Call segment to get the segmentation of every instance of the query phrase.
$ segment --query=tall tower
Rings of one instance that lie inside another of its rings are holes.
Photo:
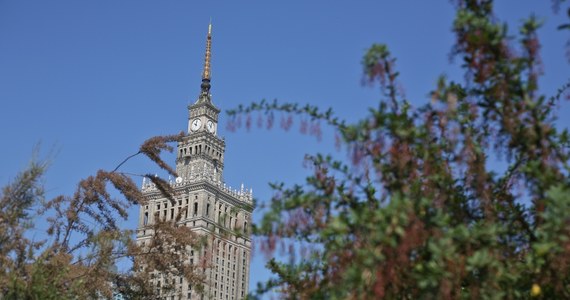
[[[222,176],[224,164],[225,141],[218,136],[218,117],[220,110],[213,104],[210,89],[211,74],[210,69],[212,34],[211,23],[208,28],[205,58],[199,95],[195,103],[188,106],[188,133],[177,145],[176,171],[179,177],[171,184],[175,192],[176,201],[174,207],[152,183],[143,181],[142,192],[149,200],[148,204],[140,207],[139,224],[137,234],[137,243],[144,244],[150,237],[146,228],[153,223],[156,216],[169,220],[176,217],[174,212],[187,211],[178,224],[190,227],[193,231],[207,237],[208,247],[201,251],[191,251],[191,261],[196,262],[203,258],[211,259],[210,267],[205,270],[206,284],[204,291],[199,293],[183,279],[161,278],[160,274],[155,278],[159,286],[161,280],[179,280],[176,291],[163,294],[163,299],[212,299],[231,300],[244,299],[248,292],[251,245],[249,226],[253,209],[252,191],[245,190],[243,185],[238,189],[233,189],[225,184]]]

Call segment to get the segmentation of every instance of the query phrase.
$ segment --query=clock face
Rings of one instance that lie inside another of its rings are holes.
[[[210,133],[214,133],[215,129],[215,125],[210,119],[207,123],[207,128]]]
[[[194,131],[198,130],[201,126],[201,120],[199,119],[194,119],[191,124],[191,130]]]

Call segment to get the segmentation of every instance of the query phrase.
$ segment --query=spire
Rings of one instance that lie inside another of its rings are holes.
[[[202,79],[201,90],[202,94],[203,94],[209,95],[210,85],[211,73],[210,69],[211,53],[211,41],[212,37],[211,32],[212,32],[212,28],[211,19],[208,27],[208,31],[206,43],[206,48],[204,65],[202,75]]]

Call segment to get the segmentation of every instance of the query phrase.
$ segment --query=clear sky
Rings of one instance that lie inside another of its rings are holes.
[[[371,43],[387,43],[396,57],[402,84],[410,101],[417,106],[429,101],[428,95],[440,73],[461,80],[458,60],[450,63],[449,54],[454,39],[450,31],[454,13],[449,1],[327,1],[144,1],[140,0],[58,1],[0,1],[0,132],[2,139],[0,150],[0,184],[4,185],[30,161],[34,145],[41,142],[42,153],[55,152],[45,183],[49,195],[71,194],[77,181],[96,172],[98,168],[112,169],[150,136],[177,133],[187,128],[187,107],[198,95],[208,21],[213,21],[212,87],[213,101],[221,109],[235,108],[238,104],[265,99],[315,104],[324,107],[332,107],[341,116],[349,120],[357,120],[380,98],[377,88],[362,85],[361,57]],[[225,181],[236,188],[242,183],[254,189],[254,195],[261,202],[271,197],[268,181],[301,182],[307,173],[302,166],[303,154],[321,151],[345,155],[334,150],[332,137],[327,130],[322,142],[300,133],[295,129],[285,133],[280,128],[225,131],[226,115],[220,114],[220,133],[226,140]],[[545,76],[541,80],[541,90],[549,96],[570,77],[569,64],[564,52],[569,33],[554,30],[565,21],[564,11],[553,14],[550,1],[502,1],[497,4],[498,17],[509,21],[514,33],[521,19],[533,12],[546,21],[541,33]],[[256,253],[251,272],[251,285],[267,278],[262,255]],[[123,171],[145,173],[151,164],[139,157],[124,166]],[[560,109],[561,126],[568,127],[570,110],[566,101]],[[133,209],[133,217],[124,226],[135,229],[137,209]]]

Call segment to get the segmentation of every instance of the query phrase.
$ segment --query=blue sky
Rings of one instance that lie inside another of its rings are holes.
[[[213,24],[212,91],[214,103],[222,109],[234,108],[239,104],[264,99],[306,103],[333,108],[343,119],[356,120],[381,98],[377,88],[362,86],[361,56],[372,43],[386,43],[396,57],[406,95],[413,104],[418,106],[429,100],[428,94],[441,73],[461,81],[459,61],[451,63],[448,56],[453,42],[451,28],[454,12],[449,1],[229,1],[110,1],[0,1],[0,133],[2,137],[0,183],[5,184],[31,160],[33,146],[41,142],[42,153],[53,152],[53,162],[45,180],[48,195],[71,194],[78,180],[95,173],[98,168],[112,169],[125,157],[137,151],[139,144],[150,136],[174,133],[187,129],[187,104],[195,101],[199,90],[207,26],[211,16]],[[271,197],[268,181],[301,182],[308,172],[301,167],[304,153],[327,152],[343,157],[343,153],[334,151],[332,135],[326,130],[323,141],[292,131],[256,129],[231,132],[225,131],[226,115],[221,114],[220,134],[226,138],[225,181],[236,188],[243,182],[261,202]],[[522,18],[533,12],[546,21],[541,33],[545,76],[541,80],[541,90],[549,96],[569,78],[569,65],[564,53],[568,33],[556,31],[555,27],[565,21],[564,10],[557,15],[552,13],[551,1],[503,1],[497,4],[498,18],[509,21],[513,33]],[[267,272],[263,270],[263,255],[255,255],[251,276],[252,284],[267,277]],[[140,157],[125,165],[123,171],[145,173],[152,165]],[[568,127],[568,102],[560,108],[561,126]],[[134,217],[124,225],[133,228],[137,225]]]

